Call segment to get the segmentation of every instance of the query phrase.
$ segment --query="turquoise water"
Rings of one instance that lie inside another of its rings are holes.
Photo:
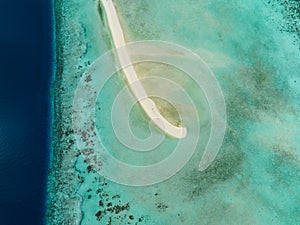
[[[56,2],[58,69],[56,73],[56,129],[54,135],[54,154],[52,172],[49,177],[48,224],[58,224],[63,221],[67,224],[208,224],[300,224],[300,147],[299,92],[300,60],[299,23],[299,4],[295,1],[289,1],[286,6],[280,1],[185,1],[181,0],[147,1],[140,0],[115,2],[128,41],[147,40],[161,40],[177,43],[190,49],[204,59],[214,73],[223,91],[227,109],[227,128],[222,148],[216,160],[206,171],[200,172],[196,169],[204,147],[200,144],[197,151],[187,165],[175,176],[159,184],[146,187],[132,187],[116,184],[105,179],[91,169],[77,148],[72,128],[71,117],[73,98],[76,87],[83,73],[96,58],[111,48],[109,32],[105,21],[101,21],[97,8],[97,3],[93,1],[72,0],[68,1]],[[124,80],[117,74],[108,83],[100,94],[96,112],[96,125],[105,145],[112,146],[117,143],[108,122],[109,108],[116,94],[125,86]],[[126,153],[126,148],[117,145],[109,149],[115,157],[133,163],[148,163],[163,158],[171,152],[170,148],[162,147],[162,154],[154,154],[148,158],[134,152]],[[132,123],[137,120],[142,122],[132,125],[139,134],[147,136],[148,121],[137,105],[132,112]],[[186,88],[201,106],[200,93],[194,91],[191,85],[186,84]],[[175,141],[166,139],[164,144],[171,147]],[[203,120],[203,131],[207,134],[207,129]],[[204,106],[202,116],[207,114]],[[90,152],[82,152],[87,156]],[[138,71],[146,70],[141,67]]]

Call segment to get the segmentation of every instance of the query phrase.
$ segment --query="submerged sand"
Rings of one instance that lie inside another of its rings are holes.
[[[56,72],[54,94],[55,104],[54,108],[53,157],[48,184],[48,201],[47,224],[80,224],[84,225],[109,224],[181,225],[198,224],[295,224],[299,221],[300,171],[300,149],[299,145],[300,111],[298,102],[299,96],[299,41],[290,24],[295,24],[288,19],[293,17],[293,10],[288,11],[283,1],[272,0],[269,5],[259,1],[197,1],[187,2],[176,0],[157,1],[153,0],[115,1],[122,22],[126,25],[128,37],[131,41],[150,39],[157,39],[175,42],[190,48],[206,59],[218,78],[225,95],[228,112],[228,126],[223,147],[215,162],[203,174],[196,170],[201,154],[196,154],[188,165],[176,176],[160,184],[142,188],[122,186],[106,180],[92,170],[87,162],[81,155],[92,155],[90,151],[79,152],[73,134],[71,119],[74,92],[81,76],[97,57],[111,48],[111,39],[108,28],[100,18],[96,3],[91,0],[64,0],[55,2],[56,28]],[[121,89],[125,84],[116,78],[113,84]],[[102,107],[97,111],[102,115],[106,113]],[[291,4],[296,1],[289,1],[285,4]],[[97,125],[104,124],[102,119]],[[104,94],[108,98],[112,93]]]

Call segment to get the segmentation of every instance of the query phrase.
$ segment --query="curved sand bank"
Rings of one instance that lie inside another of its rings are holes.
[[[135,70],[132,64],[126,48],[119,48],[126,45],[124,36],[122,28],[115,8],[112,0],[101,0],[104,7],[106,13],[109,26],[114,44],[117,50],[117,54],[119,61],[127,80],[129,86],[134,95],[138,99],[139,103],[143,109],[153,122],[163,131],[167,134],[175,138],[184,138],[187,133],[187,129],[184,127],[177,127],[172,124],[161,115],[153,100],[149,98],[142,84],[139,79]]]

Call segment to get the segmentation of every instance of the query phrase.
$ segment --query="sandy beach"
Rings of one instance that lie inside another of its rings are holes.
[[[115,48],[117,49],[117,53],[118,59],[122,68],[130,89],[138,101],[142,108],[152,121],[163,131],[168,135],[179,139],[184,138],[187,134],[187,129],[184,127],[179,127],[175,126],[162,116],[159,111],[154,101],[149,98],[142,84],[139,79],[135,70],[131,62],[131,60],[126,49],[121,47],[126,45],[123,31],[115,8],[112,0],[102,0],[103,5],[106,13],[108,22]]]

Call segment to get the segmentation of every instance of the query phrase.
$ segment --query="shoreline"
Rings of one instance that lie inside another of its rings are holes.
[[[71,210],[75,208],[78,196],[74,194],[77,184],[77,173],[74,160],[78,154],[74,149],[72,132],[68,116],[66,114],[68,102],[66,102],[68,89],[66,91],[65,82],[66,74],[69,69],[66,64],[66,54],[67,50],[64,48],[66,45],[65,35],[63,28],[65,25],[67,20],[62,17],[60,12],[65,4],[65,2],[53,1],[53,24],[54,59],[55,65],[51,90],[52,96],[52,125],[51,134],[52,138],[51,143],[51,158],[49,164],[49,168],[47,182],[47,190],[45,224],[58,224],[66,222],[66,218],[68,218],[68,210],[64,207],[67,203]],[[67,219],[67,221],[72,222],[78,221],[81,216],[81,212],[74,210],[72,212],[73,219]],[[74,204],[70,203],[74,200]],[[74,77],[69,78],[74,80]],[[75,224],[80,224],[76,222]]]

